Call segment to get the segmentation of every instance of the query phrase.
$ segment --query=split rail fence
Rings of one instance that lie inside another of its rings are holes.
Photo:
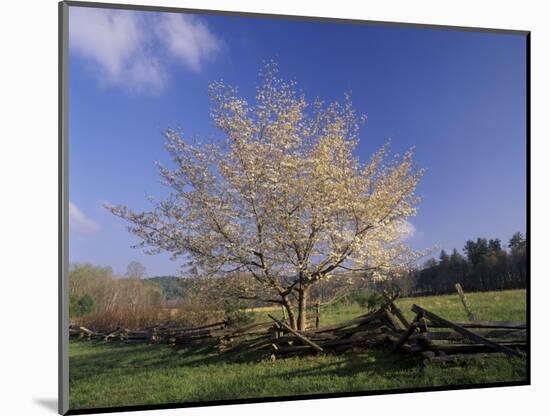
[[[416,316],[410,322],[395,303],[397,297],[384,293],[385,303],[374,311],[342,323],[300,331],[291,328],[283,319],[268,314],[270,322],[235,327],[225,321],[194,328],[163,326],[134,330],[121,328],[109,333],[100,333],[84,327],[70,326],[70,336],[81,338],[132,343],[168,344],[177,348],[195,345],[214,345],[220,353],[243,358],[257,356],[274,359],[298,355],[325,353],[341,353],[352,350],[362,350],[374,347],[384,347],[394,352],[400,351],[433,361],[443,361],[454,359],[459,355],[463,357],[481,353],[497,353],[512,357],[523,357],[527,348],[527,330],[525,322],[504,322],[472,320],[461,322],[453,322],[417,305],[411,307]]]

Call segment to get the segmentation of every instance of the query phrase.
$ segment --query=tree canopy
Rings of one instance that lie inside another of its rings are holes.
[[[391,155],[386,144],[364,163],[354,155],[364,117],[357,114],[347,94],[342,102],[326,104],[318,99],[309,104],[294,82],[279,78],[276,64],[268,64],[261,74],[253,104],[237,94],[238,90],[219,81],[210,84],[211,116],[215,125],[224,135],[224,140],[203,142],[172,129],[166,131],[166,148],[172,159],[172,165],[158,164],[163,183],[171,189],[170,197],[155,203],[151,211],[137,212],[123,205],[108,207],[112,213],[128,221],[130,231],[140,238],[140,245],[151,253],[167,251],[176,259],[186,259],[186,265],[196,267],[200,274],[214,276],[243,271],[254,277],[258,289],[255,297],[282,304],[287,308],[292,325],[302,329],[305,323],[305,308],[309,287],[338,269],[358,271],[372,277],[410,263],[417,254],[403,243],[408,218],[415,214],[418,200],[414,193],[423,170],[414,167],[412,150],[401,156]],[[294,323],[294,303],[298,304],[298,317]]]

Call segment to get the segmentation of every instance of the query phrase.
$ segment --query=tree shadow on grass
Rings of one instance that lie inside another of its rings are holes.
[[[175,349],[166,345],[142,344],[129,344],[98,341],[82,341],[84,347],[90,347],[70,358],[70,382],[74,383],[103,375],[116,370],[117,374],[128,376],[139,375],[145,371],[155,371],[172,370],[177,367],[192,368],[218,364],[231,365],[259,363],[269,357],[268,353],[260,351],[248,354],[236,353],[218,353],[214,346],[192,346]],[[314,355],[304,355],[303,359],[314,358],[311,362],[286,370],[291,362],[285,363],[286,359],[280,359],[273,363],[276,367],[279,361],[282,365],[275,371],[265,375],[270,378],[298,378],[315,376],[324,377],[352,377],[361,373],[369,373],[375,375],[384,375],[388,372],[397,372],[411,369],[419,365],[410,356],[398,353],[392,353],[384,348],[370,348],[369,350],[351,351],[339,354],[326,354],[331,360],[323,360],[324,354],[319,356],[320,360],[316,360]]]
[[[132,369],[133,368],[149,368],[153,369],[170,368],[177,366],[194,367],[219,363],[230,364],[255,363],[266,360],[268,354],[264,351],[256,351],[252,353],[235,352],[219,353],[213,345],[191,346],[176,348],[165,345],[143,344],[129,344],[98,341],[82,341],[87,346],[92,346],[98,350],[70,357],[70,365],[85,371],[87,367],[95,371],[99,368],[104,367],[108,369],[115,367]],[[367,351],[358,351],[335,354],[336,357],[341,357],[345,359],[326,365],[322,368],[339,367],[337,371],[349,374],[345,367],[358,367],[357,371],[365,371],[365,368],[384,372],[387,368],[398,369],[406,369],[418,364],[408,355],[390,353],[386,348],[372,348]],[[313,368],[307,372],[313,372],[317,370]],[[315,356],[306,354],[305,357]]]
[[[332,376],[341,377],[354,376],[358,374],[367,372],[371,374],[384,375],[390,371],[394,372],[408,370],[419,367],[418,362],[411,356],[398,353],[392,353],[386,349],[380,348],[371,348],[367,351],[350,351],[335,355],[339,360],[331,363],[323,363],[306,369],[301,368],[283,373],[278,373],[275,377],[309,377],[313,375],[320,376]]]
[[[396,388],[412,388],[417,387],[460,384],[472,384],[499,381],[510,381],[502,376],[494,375],[492,379],[485,380],[483,373],[471,373],[471,369],[479,369],[488,357],[480,357],[475,360],[465,360],[459,356],[455,361],[426,365],[421,362],[418,357],[402,352],[393,353],[381,347],[358,352],[348,352],[340,355],[336,362],[320,363],[308,368],[298,368],[267,376],[273,378],[298,379],[302,378],[307,379],[318,377],[352,378],[358,375],[365,374],[374,379],[380,380],[381,384],[374,382],[375,389]],[[520,370],[513,369],[515,375],[512,379],[522,379],[521,369],[525,367],[521,360],[518,360]],[[490,367],[495,366],[494,360],[498,360],[498,357],[489,357]],[[463,375],[458,377],[457,371]]]
[[[226,357],[218,354],[213,346],[191,346],[183,348],[175,348],[165,345],[143,344],[129,344],[100,341],[76,341],[73,345],[77,347],[91,347],[85,353],[72,356],[69,361],[71,383],[79,379],[109,371],[114,368],[123,369],[126,374],[138,373],[145,369],[152,370],[172,369],[179,366],[184,367],[194,367],[223,362],[227,362]]]

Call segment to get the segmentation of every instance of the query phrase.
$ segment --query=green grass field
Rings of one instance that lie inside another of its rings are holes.
[[[177,350],[161,345],[129,345],[114,343],[70,341],[70,408],[77,409],[100,407],[222,400],[339,392],[368,391],[387,389],[521,381],[526,379],[526,360],[494,357],[452,364],[436,364],[420,365],[417,361],[398,353],[393,354],[385,350],[371,350],[367,352],[287,358],[275,361],[232,362],[208,349],[189,348]],[[520,321],[526,320],[526,290],[508,291],[467,294],[468,299],[478,319]],[[457,295],[401,299],[398,304],[411,318],[410,308],[413,302],[451,320],[467,320]],[[352,318],[365,312],[358,305],[334,307],[322,314],[321,325],[327,325]]]

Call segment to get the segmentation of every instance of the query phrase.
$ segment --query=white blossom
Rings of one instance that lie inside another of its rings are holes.
[[[419,255],[403,243],[403,223],[415,214],[418,200],[414,193],[423,171],[414,167],[412,150],[399,157],[390,157],[387,144],[383,146],[364,164],[354,154],[364,117],[356,114],[348,95],[342,103],[325,104],[318,99],[309,105],[293,83],[278,78],[276,65],[268,64],[262,73],[254,104],[239,96],[236,88],[227,86],[221,81],[211,83],[212,118],[215,125],[226,136],[224,141],[205,144],[186,138],[180,131],[166,131],[166,146],[174,165],[170,167],[159,164],[162,180],[172,191],[171,195],[148,212],[136,212],[124,206],[111,207],[113,213],[129,221],[131,231],[141,239],[141,245],[151,252],[168,251],[176,258],[185,258],[206,275],[224,275],[232,271],[243,271],[254,277],[255,284],[285,305],[293,302],[291,294],[306,292],[309,286],[340,269],[359,271],[358,276],[381,277],[387,271],[408,265]]]

